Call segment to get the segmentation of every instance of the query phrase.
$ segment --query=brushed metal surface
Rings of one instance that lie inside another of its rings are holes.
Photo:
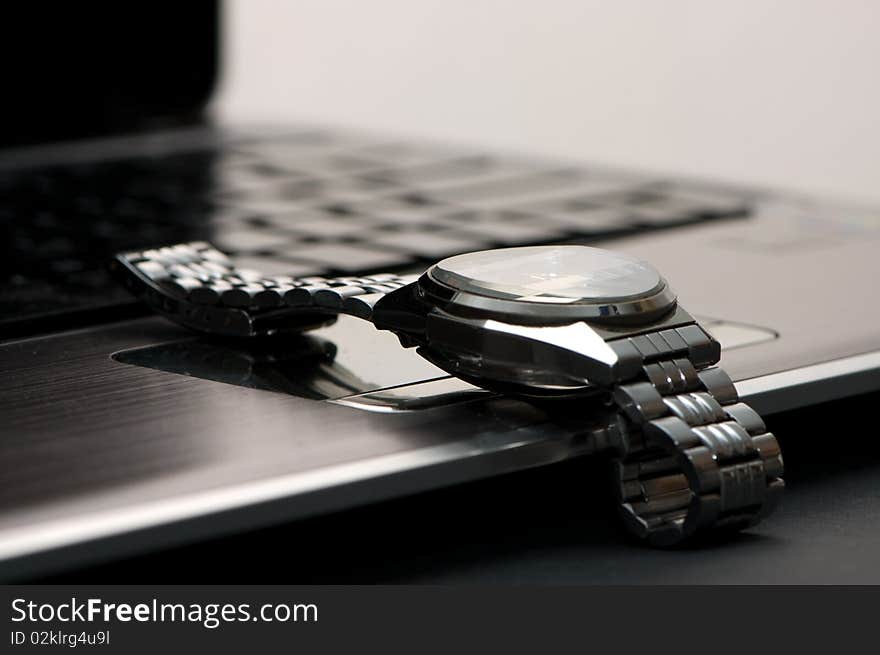
[[[572,452],[571,432],[553,424],[542,412],[521,402],[493,397],[415,412],[375,414],[333,404],[120,363],[110,357],[115,351],[180,339],[188,334],[156,317],[4,344],[0,348],[0,578],[91,559],[110,552],[125,552],[337,508],[565,458]],[[58,554],[61,548],[141,531],[125,543]],[[221,519],[180,528],[185,521],[221,514]],[[404,357],[419,357],[394,345]]]

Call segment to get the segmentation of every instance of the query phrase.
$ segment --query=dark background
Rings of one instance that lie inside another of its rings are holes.
[[[168,0],[114,2],[107,0],[83,2],[56,2],[45,0],[4,3],[0,9],[0,75],[3,101],[0,105],[0,145],[11,145],[187,124],[198,120],[217,80],[219,49],[219,3],[214,0],[189,0],[175,3]]]

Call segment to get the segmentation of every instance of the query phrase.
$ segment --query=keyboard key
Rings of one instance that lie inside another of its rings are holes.
[[[389,248],[421,258],[434,259],[439,259],[450,255],[484,249],[490,245],[491,241],[475,235],[460,235],[432,232],[402,231],[395,231],[386,233],[375,233],[368,236],[370,244]]]
[[[528,221],[537,226],[546,225],[559,229],[568,231],[571,235],[597,235],[606,234],[633,229],[634,225],[628,217],[629,212],[622,208],[596,208],[589,210],[550,213],[539,215],[511,210],[510,215]]]
[[[294,239],[284,233],[259,230],[249,230],[238,229],[232,230],[217,231],[212,238],[213,243],[225,251],[230,253],[282,249],[290,245]]]
[[[443,222],[447,229],[463,236],[469,237],[477,241],[484,241],[501,246],[514,246],[535,243],[545,243],[566,237],[571,232],[566,227],[540,220],[532,221],[503,216],[493,212],[464,212],[457,215],[444,217]]]
[[[345,134],[340,131],[330,132],[310,130],[281,137],[266,138],[237,144],[233,148],[239,152],[251,155],[270,162],[285,163],[298,156],[303,157],[310,153],[348,150],[365,146],[370,142],[362,137]]]
[[[343,244],[309,244],[289,253],[285,253],[284,257],[299,263],[314,263],[335,271],[346,272],[353,272],[370,270],[399,268],[411,262],[414,258],[367,244]]]
[[[504,177],[482,181],[429,189],[422,192],[427,199],[450,203],[468,203],[481,207],[508,205],[511,198],[519,198],[556,192],[567,187],[572,187],[582,176],[574,169],[559,169]]]
[[[729,192],[674,188],[667,191],[667,195],[671,199],[699,209],[697,213],[702,217],[708,218],[737,216],[748,214],[752,202],[743,195],[736,195]]]
[[[298,154],[294,153],[288,158],[280,158],[273,161],[289,164],[293,169],[308,171],[311,175],[324,176],[331,176],[347,174],[365,171],[377,170],[383,166],[382,162],[371,159],[365,156],[354,153],[342,151],[330,153],[306,153]]]
[[[508,203],[503,207],[506,209],[523,211],[541,215],[574,212],[608,206],[618,206],[630,203],[631,199],[642,197],[648,192],[655,193],[659,185],[655,183],[635,182],[629,177],[592,177],[587,175],[575,185],[559,193],[547,194],[540,198],[532,201],[527,200]]]
[[[392,223],[411,223],[415,224],[429,222],[442,211],[448,211],[447,206],[431,203],[417,203],[408,198],[394,195],[353,201],[346,204],[351,214],[371,217]]]
[[[259,213],[238,208],[225,206],[219,206],[208,211],[205,218],[206,221],[221,228],[232,227],[239,227],[246,223],[251,219],[259,217]]]
[[[359,177],[343,177],[339,178],[318,179],[312,178],[288,181],[269,186],[249,190],[215,199],[221,206],[243,210],[256,215],[270,215],[287,212],[303,206],[313,207],[371,196],[394,188],[390,183]]]
[[[511,175],[534,171],[534,166],[512,161],[508,161],[483,155],[471,156],[430,162],[397,169],[382,169],[373,173],[380,178],[393,181],[398,184],[423,188],[429,188],[433,185],[462,179],[471,180],[486,176]]]
[[[288,180],[294,176],[303,176],[300,172],[285,166],[278,166],[259,158],[242,155],[230,156],[214,163],[212,168],[214,187],[218,192],[237,192],[245,190],[265,187],[281,180]]]
[[[362,216],[350,217],[328,214],[310,220],[294,221],[287,228],[296,235],[328,240],[356,237],[363,238],[368,232],[383,224],[383,221]]]
[[[414,142],[380,141],[352,148],[350,152],[368,157],[373,160],[382,162],[384,166],[415,166],[421,164],[461,157],[462,154],[460,150],[434,144],[429,144]]]
[[[689,204],[672,202],[665,202],[632,208],[628,214],[628,219],[638,225],[657,227],[695,220],[700,218],[700,208]]]

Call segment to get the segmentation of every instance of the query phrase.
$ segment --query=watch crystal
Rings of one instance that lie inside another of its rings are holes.
[[[567,304],[578,303],[594,304],[602,302],[638,299],[655,293],[665,284],[658,272],[646,262],[620,253],[586,246],[537,246],[493,250],[459,255],[444,260],[432,267],[429,274],[433,279],[456,290],[497,299],[539,303]]]

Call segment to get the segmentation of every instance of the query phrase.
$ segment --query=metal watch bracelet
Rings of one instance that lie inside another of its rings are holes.
[[[723,370],[714,366],[698,369],[686,358],[655,361],[643,366],[641,378],[618,387],[612,395],[621,411],[622,454],[615,463],[617,487],[622,515],[630,531],[654,545],[663,546],[674,545],[692,537],[742,529],[755,524],[774,510],[784,489],[782,456],[777,441],[754,410],[739,400],[734,384]]]
[[[418,277],[385,274],[357,277],[315,277],[267,276],[258,272],[237,268],[224,254],[205,242],[192,242],[163,248],[120,254],[111,263],[111,271],[131,293],[170,319],[194,329],[220,335],[246,337],[263,335],[280,330],[310,328],[309,314],[316,315],[323,320],[342,313],[369,320],[375,303],[385,294],[413,281]]]

